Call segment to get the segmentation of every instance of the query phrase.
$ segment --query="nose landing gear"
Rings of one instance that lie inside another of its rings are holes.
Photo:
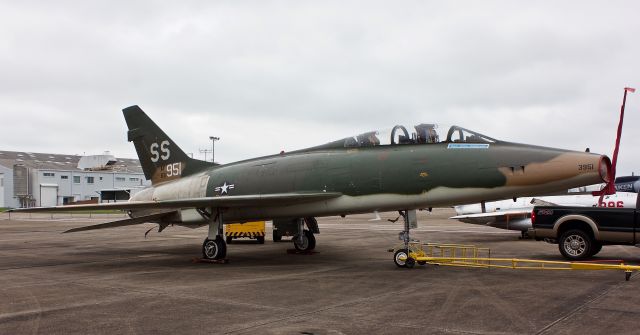
[[[410,255],[409,249],[410,235],[410,228],[417,228],[417,217],[416,210],[402,210],[398,212],[403,219],[404,226],[404,230],[399,234],[399,239],[404,242],[404,249],[397,250],[394,254],[394,263],[399,267],[407,268],[411,268],[415,266],[415,261]]]

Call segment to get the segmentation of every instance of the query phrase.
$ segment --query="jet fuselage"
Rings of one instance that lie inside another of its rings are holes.
[[[337,192],[343,194],[337,198],[302,204],[243,208],[229,208],[224,211],[225,222],[238,222],[290,217],[343,215],[368,212],[450,206],[475,202],[526,196],[563,190],[573,187],[601,182],[608,177],[609,161],[607,156],[505,142],[469,146],[445,142],[428,144],[403,144],[348,148],[341,147],[304,150],[259,158],[208,168],[201,172],[183,178],[159,182],[145,191],[137,193],[130,201],[169,200],[190,198],[299,192]],[[200,225],[206,222],[191,208],[183,211],[175,223]]]

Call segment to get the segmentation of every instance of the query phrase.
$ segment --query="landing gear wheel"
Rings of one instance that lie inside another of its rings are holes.
[[[412,268],[414,267],[416,262],[412,257],[408,257],[406,260],[406,267],[408,268]]]
[[[227,244],[231,244],[233,240],[233,237],[231,236],[227,236],[226,238],[226,242]]]
[[[226,246],[225,241],[219,236],[214,240],[208,239],[208,238],[204,240],[203,247],[202,245],[203,258],[208,259],[222,259],[226,257]]]
[[[263,236],[258,236],[257,239],[258,244],[264,244],[265,240],[265,237]]]
[[[582,230],[576,229],[572,229],[562,234],[562,235],[559,241],[559,250],[564,257],[570,260],[582,260],[590,257],[594,242],[590,236]]]
[[[278,230],[273,230],[273,241],[276,242],[280,242],[282,240],[282,236]]]
[[[299,235],[294,236],[293,243],[294,241],[294,247],[299,251],[310,251],[314,249],[316,245],[316,241],[313,233],[305,229],[302,238],[302,243],[300,243],[298,236]]]
[[[394,262],[397,266],[402,268],[407,267],[407,261],[409,260],[408,253],[406,249],[399,249],[401,250],[397,250],[394,254]],[[400,259],[404,257],[404,260]]]

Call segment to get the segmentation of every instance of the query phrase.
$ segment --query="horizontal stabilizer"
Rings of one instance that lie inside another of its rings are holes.
[[[160,219],[174,212],[163,212],[165,213],[154,214],[141,217],[121,220],[88,226],[70,229],[62,233],[68,233],[93,230],[120,227],[132,225],[136,225],[151,222]]]
[[[319,192],[315,193],[288,193],[253,195],[223,196],[169,200],[128,202],[116,203],[43,207],[12,209],[11,212],[63,212],[97,210],[122,210],[145,209],[170,209],[203,208],[212,207],[219,208],[242,207],[277,206],[285,206],[317,201],[327,200],[341,196],[343,194],[336,192]]]

